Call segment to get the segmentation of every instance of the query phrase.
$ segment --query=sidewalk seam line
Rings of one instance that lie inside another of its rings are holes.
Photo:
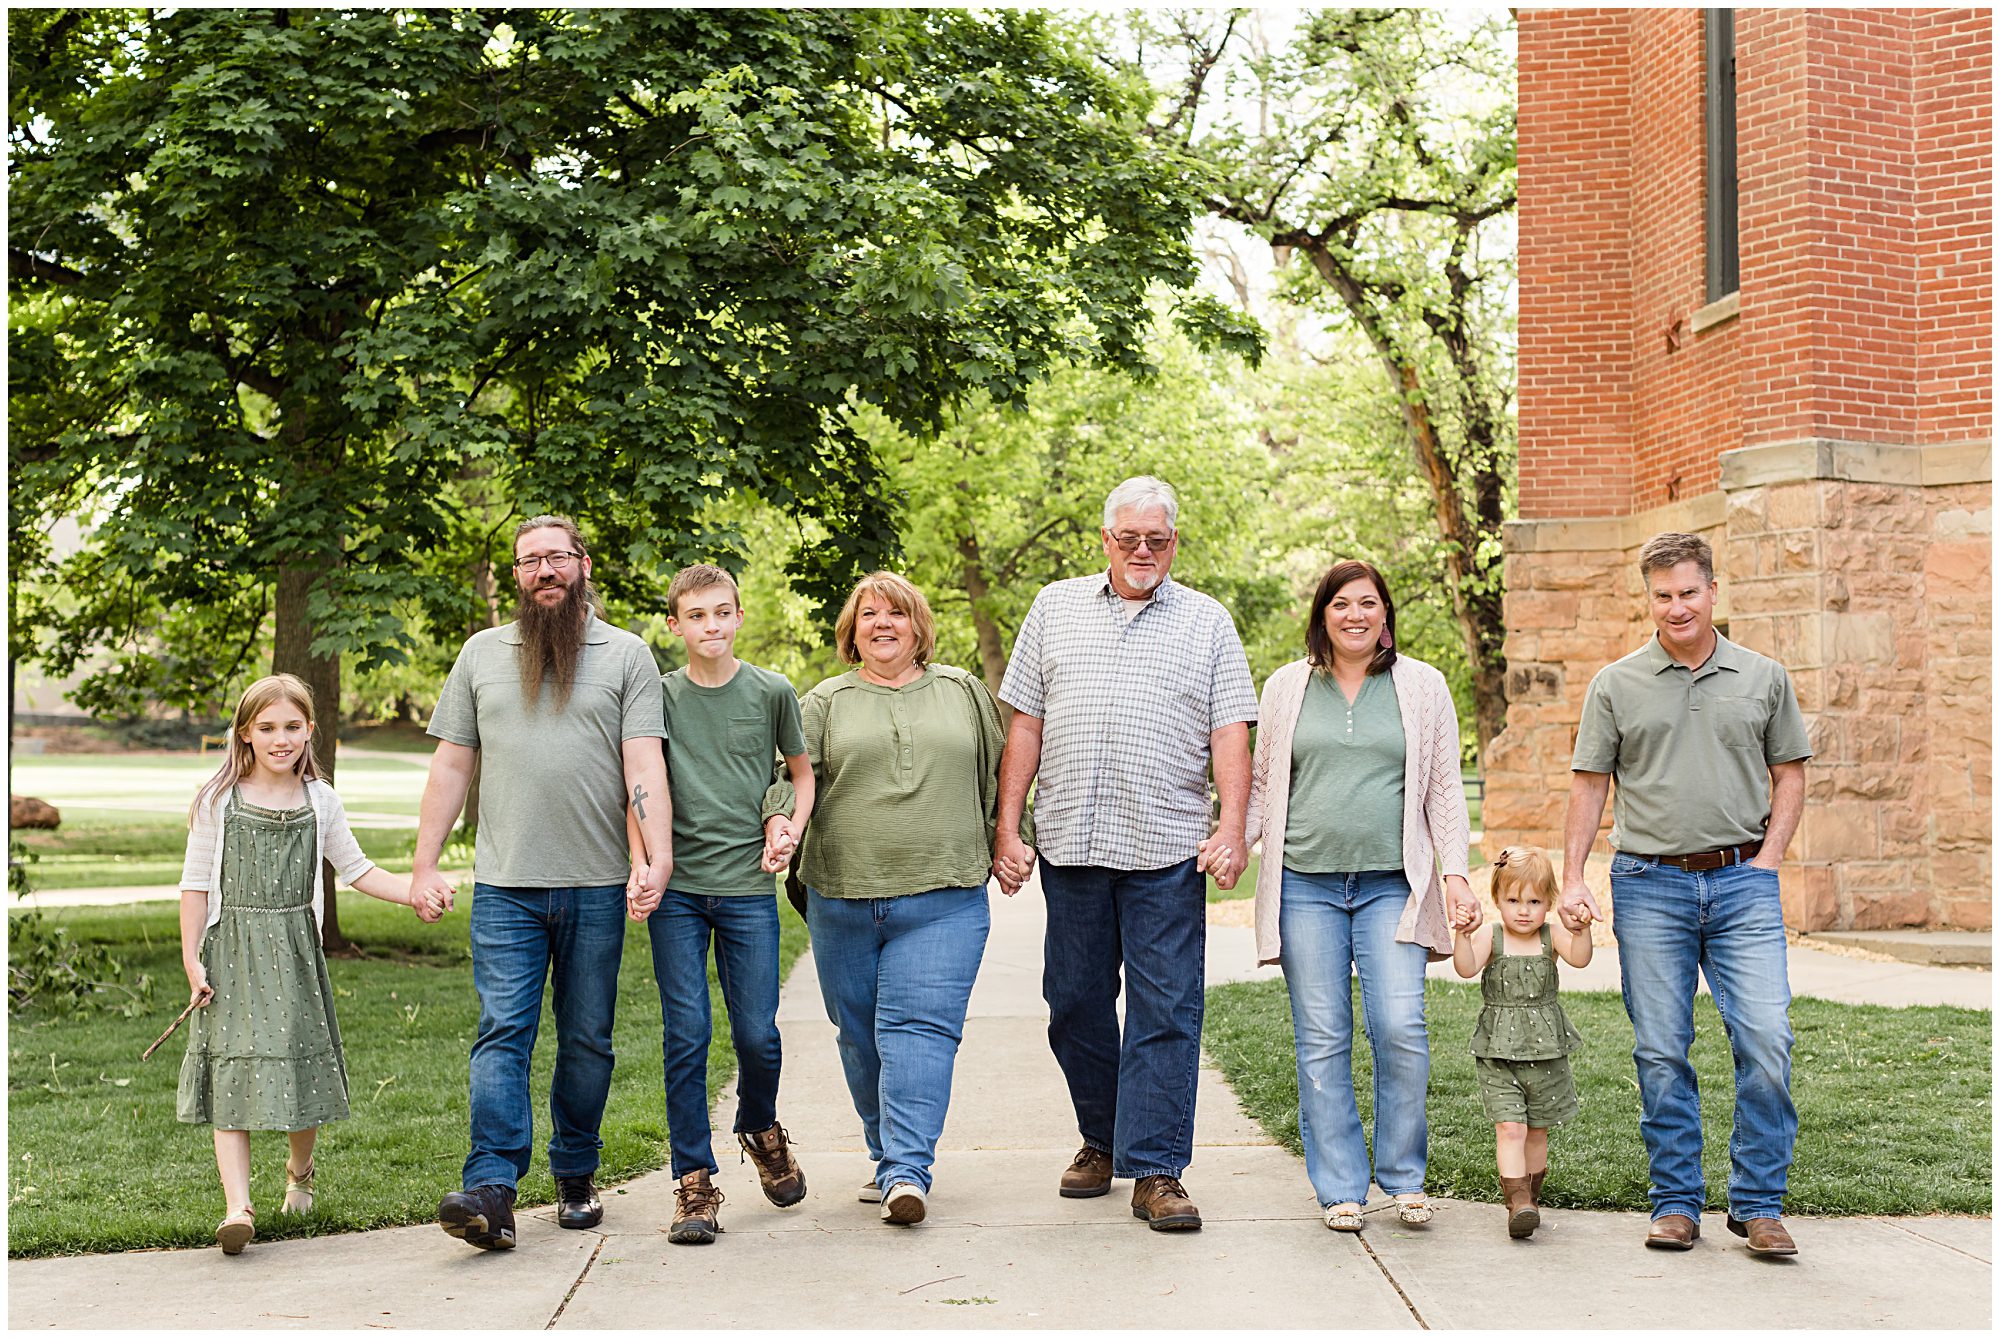
[[[1952,1251],[1990,1268],[1991,1262],[1961,1248],[1914,1230],[1894,1220],[1885,1218],[1876,1218],[1883,1224],[1932,1245]]]
[[[572,1299],[589,1274],[602,1250],[608,1242],[609,1236],[599,1234],[597,1242],[583,1268],[567,1290],[563,1299],[544,1327],[545,1330],[553,1330]]]
[[[1406,1307],[1419,1328],[1428,1331],[1430,1327],[1408,1294],[1390,1271],[1386,1263],[1377,1253],[1362,1234],[1357,1233],[1357,1238],[1363,1249],[1395,1291]]]

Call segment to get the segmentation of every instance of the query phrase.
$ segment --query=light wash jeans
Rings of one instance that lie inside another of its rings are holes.
[[[695,1170],[719,1171],[713,1154],[706,1077],[712,1030],[707,965],[712,938],[717,972],[738,1065],[736,1133],[763,1131],[774,1125],[782,1055],[781,1037],[775,1019],[780,989],[778,913],[774,896],[707,896],[668,889],[647,923],[663,1019],[663,1070],[672,1175],[677,1179]]]
[[[1612,925],[1619,947],[1624,1003],[1635,1030],[1634,1056],[1642,1101],[1641,1131],[1650,1158],[1652,1215],[1684,1214],[1698,1219],[1707,1199],[1701,1161],[1703,1140],[1696,1073],[1688,1058],[1694,1035],[1693,1009],[1698,969],[1707,979],[1731,1046],[1735,1075],[1734,1117],[1730,1143],[1729,1212],[1739,1220],[1780,1216],[1799,1121],[1789,1091],[1791,1045],[1786,948],[1777,874],[1745,863],[1696,874],[1632,854],[1615,853],[1611,868],[1613,891]]]
[[[1430,1060],[1424,1010],[1425,948],[1394,937],[1411,889],[1402,870],[1312,874],[1285,868],[1281,875],[1280,960],[1290,995],[1298,1075],[1300,1135],[1309,1177],[1320,1205],[1366,1203],[1371,1161],[1355,1096],[1351,1064],[1353,1041],[1352,974],[1359,976],[1374,1073],[1374,1182],[1390,1195],[1423,1191],[1426,1166],[1427,1124],[1425,1107]]]
[[[808,919],[813,955],[828,1016],[836,1026],[843,1070],[881,1190],[905,1181],[929,1192],[936,1146],[945,1123],[956,1056],[972,989],[990,927],[987,889],[979,887],[941,889],[894,898],[828,898],[809,888]]]
[[[626,922],[624,885],[510,889],[476,882],[469,917],[474,982],[481,1013],[469,1065],[471,1149],[461,1172],[465,1190],[487,1185],[514,1187],[529,1168],[532,1137],[530,1066],[541,1014],[545,983],[553,978],[556,1054],[549,1097],[552,1128],[548,1149],[549,1170],[557,1177],[594,1174],[602,1145],[599,1133],[614,1064],[612,1032]]]

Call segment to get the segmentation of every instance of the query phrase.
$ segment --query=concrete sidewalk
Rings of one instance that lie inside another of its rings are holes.
[[[520,1247],[509,1255],[476,1253],[430,1226],[255,1246],[235,1260],[209,1249],[9,1263],[11,1327],[914,1328],[1391,1328],[1736,1327],[1753,1315],[1761,1327],[1987,1328],[1991,1319],[1991,1222],[1985,1219],[1790,1219],[1803,1253],[1794,1261],[1753,1260],[1712,1214],[1697,1249],[1678,1256],[1643,1250],[1644,1215],[1551,1211],[1531,1242],[1507,1241],[1495,1206],[1444,1201],[1428,1229],[1403,1228],[1378,1209],[1358,1237],[1322,1228],[1300,1160],[1262,1135],[1212,1069],[1200,1073],[1195,1162],[1185,1179],[1208,1224],[1200,1233],[1153,1234],[1131,1217],[1126,1181],[1101,1200],[1062,1200],[1054,1186],[1078,1141],[1064,1085],[1045,1041],[1046,1010],[1039,996],[1041,898],[993,899],[994,923],[966,1029],[927,1223],[892,1229],[854,1195],[870,1171],[808,957],[800,961],[781,997],[787,1063],[781,1109],[811,1183],[811,1197],[791,1211],[772,1208],[718,1135],[725,1235],[711,1247],[671,1247],[672,1180],[659,1172],[607,1193],[607,1220],[600,1232],[559,1232],[546,1208],[523,1215]],[[1249,930],[1210,933],[1210,982],[1252,975]],[[728,1129],[734,1099],[725,1091],[716,1126]]]

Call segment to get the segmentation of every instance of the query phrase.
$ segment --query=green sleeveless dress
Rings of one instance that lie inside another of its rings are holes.
[[[317,861],[317,819],[310,804],[278,812],[246,802],[232,789],[224,814],[220,919],[206,931],[200,955],[215,997],[190,1016],[188,1046],[178,1084],[178,1120],[229,1129],[296,1131],[348,1116],[347,1083],[330,982],[311,905]]]
[[[1492,953],[1481,977],[1483,1006],[1470,1043],[1475,1057],[1510,1060],[1541,1060],[1565,1056],[1580,1048],[1582,1041],[1559,1003],[1558,968],[1547,923],[1540,928],[1540,952],[1533,955],[1506,955],[1503,924],[1495,923]]]

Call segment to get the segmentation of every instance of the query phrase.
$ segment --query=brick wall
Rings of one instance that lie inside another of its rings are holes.
[[[1507,531],[1508,724],[1487,755],[1486,844],[1558,842],[1579,703],[1592,673],[1649,634],[1633,559],[1645,535],[1670,527],[1704,533],[1715,547],[1729,635],[1789,667],[1815,743],[1805,819],[1782,878],[1788,923],[1804,929],[1924,924],[1991,926],[1991,16],[1966,10],[1737,10],[1741,288],[1734,302],[1704,307],[1702,21],[1699,10],[1525,11],[1521,14],[1521,519]]]

